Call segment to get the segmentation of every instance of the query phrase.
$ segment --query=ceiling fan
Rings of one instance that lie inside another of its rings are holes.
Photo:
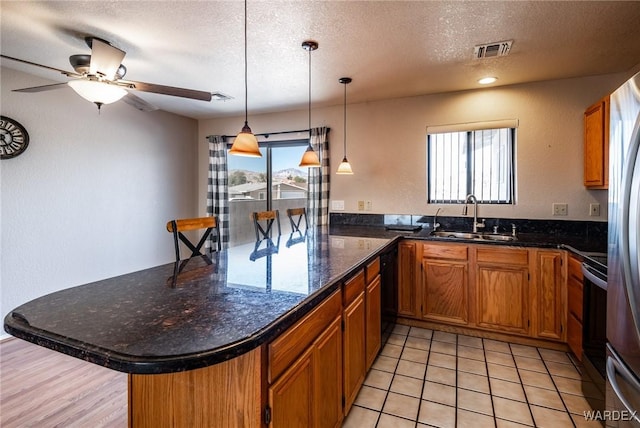
[[[96,104],[99,110],[103,104],[108,104],[122,99],[126,102],[141,110],[148,111],[158,109],[127,90],[135,90],[198,100],[211,101],[213,95],[209,92],[127,80],[123,80],[127,68],[121,63],[126,53],[104,40],[94,37],[85,37],[85,41],[91,49],[90,55],[85,54],[73,55],[68,58],[75,72],[67,71],[21,59],[0,54],[0,57],[19,62],[59,72],[74,80],[67,82],[13,90],[19,92],[39,92],[71,86],[80,96]]]

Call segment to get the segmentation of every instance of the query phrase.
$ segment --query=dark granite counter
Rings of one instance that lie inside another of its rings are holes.
[[[52,293],[22,305],[10,312],[5,319],[5,330],[16,337],[119,371],[145,374],[183,371],[207,366],[236,357],[276,337],[340,286],[340,282],[373,257],[395,243],[395,236],[377,237],[331,236],[326,230],[308,231],[306,236],[283,236],[268,247],[264,242],[257,248],[252,244],[235,247],[213,254],[211,258],[199,257],[176,264],[172,263]]]

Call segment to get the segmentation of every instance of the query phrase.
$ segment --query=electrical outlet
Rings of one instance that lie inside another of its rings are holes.
[[[598,203],[591,203],[590,206],[589,211],[589,215],[599,217],[600,215],[600,204]]]
[[[365,206],[365,202],[363,200],[359,200],[358,203],[358,211],[364,211]]]
[[[555,216],[567,216],[568,214],[568,204],[564,203],[554,203],[552,204],[553,214]]]
[[[332,200],[332,210],[337,211],[344,211],[345,207],[344,200]]]
[[[371,211],[372,209],[372,201],[368,200],[366,201],[365,202],[365,210],[367,211]]]

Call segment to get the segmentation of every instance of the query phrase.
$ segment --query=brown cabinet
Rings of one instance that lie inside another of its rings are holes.
[[[579,360],[582,361],[582,345],[583,323],[583,276],[581,266],[581,261],[577,256],[571,255],[568,258],[567,290],[568,298],[567,340],[569,347]]]
[[[468,246],[460,244],[423,244],[422,249],[422,272],[421,313],[424,320],[466,325],[469,321],[468,272]]]
[[[525,335],[529,335],[529,278],[528,253],[527,249],[507,248],[495,248],[488,246],[476,246],[476,290],[478,326],[494,330]]]
[[[309,314],[268,345],[268,404],[271,415],[269,426],[304,426],[335,427],[340,426],[343,418],[342,405],[342,333],[341,329],[342,311],[341,291],[337,291]]]
[[[607,96],[591,106],[584,112],[584,185],[589,188],[594,189],[608,189],[608,167],[609,145],[609,97]]]
[[[563,271],[565,252],[557,250],[537,250],[535,264],[535,301],[536,307],[534,316],[536,327],[536,337],[564,341],[566,337],[566,285],[565,276]]]
[[[366,318],[366,336],[365,340],[366,350],[366,370],[368,371],[372,365],[380,349],[381,345],[382,310],[381,303],[381,290],[380,259],[376,258],[366,266],[366,291],[365,296]]]
[[[398,245],[398,316],[416,319],[420,317],[420,307],[417,295],[418,291],[418,278],[416,274],[417,266],[416,251],[418,243],[414,241],[401,241]]]
[[[357,395],[366,375],[366,326],[365,289],[364,270],[343,284],[343,303],[344,307],[343,316],[344,327],[343,336],[343,354],[344,392],[345,399],[344,414],[348,413]]]

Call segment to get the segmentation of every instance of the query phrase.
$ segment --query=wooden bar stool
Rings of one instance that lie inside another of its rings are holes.
[[[260,241],[263,239],[271,239],[271,234],[272,229],[274,222],[277,226],[277,230],[278,236],[281,234],[279,213],[278,209],[269,211],[253,212],[252,215],[256,236],[256,241]]]
[[[172,233],[174,238],[175,251],[176,255],[176,261],[180,261],[180,250],[179,241],[182,241],[192,252],[189,258],[203,254],[201,253],[201,249],[206,241],[212,233],[215,233],[215,238],[217,245],[217,251],[221,250],[219,223],[216,216],[211,216],[207,217],[170,220],[166,226],[168,232]],[[194,244],[182,233],[188,231],[199,230],[206,229],[197,244]]]
[[[291,226],[291,232],[300,232],[300,225],[302,218],[304,218],[305,224],[305,229],[308,229],[308,224],[306,212],[306,208],[294,208],[290,209],[287,209],[287,215],[289,219]]]

